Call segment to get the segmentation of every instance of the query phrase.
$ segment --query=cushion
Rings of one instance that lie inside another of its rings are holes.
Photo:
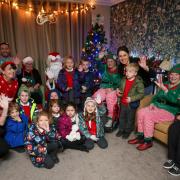
[[[162,122],[155,124],[155,129],[160,131],[164,133],[168,133],[168,129],[169,127],[172,123],[172,121],[165,121],[167,122]]]

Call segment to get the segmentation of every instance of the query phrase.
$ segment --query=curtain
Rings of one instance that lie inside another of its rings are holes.
[[[20,9],[17,10],[7,5],[0,5],[0,42],[7,42],[10,44],[12,55],[17,55],[21,58],[24,58],[26,56],[32,56],[34,60],[34,64],[36,68],[40,71],[43,79],[44,75],[44,71],[46,66],[46,59],[49,52],[59,52],[62,57],[69,55],[73,56],[76,62],[80,61],[81,50],[84,44],[87,35],[87,31],[91,28],[91,10],[86,13],[82,12],[76,13],[61,14],[57,16],[57,22],[53,24],[46,23],[43,25],[38,25],[35,20],[37,14],[34,13],[28,14],[24,10]],[[74,5],[70,3],[66,3],[65,6],[70,9]],[[59,7],[61,3],[55,3],[55,7]]]

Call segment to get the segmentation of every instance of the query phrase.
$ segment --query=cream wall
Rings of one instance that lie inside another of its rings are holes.
[[[108,44],[107,44],[109,48],[110,42],[110,6],[106,6],[98,5],[97,4],[96,9],[92,10],[92,20],[97,16],[95,15],[100,14],[103,18],[104,16],[104,22],[103,26],[104,24],[104,29],[106,33],[106,37],[108,41]]]

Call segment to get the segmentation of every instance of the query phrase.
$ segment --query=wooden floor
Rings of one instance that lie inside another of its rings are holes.
[[[167,173],[167,170],[163,169],[162,165],[166,159],[167,148],[163,145],[158,142],[154,142],[154,147],[150,149],[143,152],[137,151],[134,145],[127,144],[127,141],[120,138],[115,137],[115,133],[107,134],[106,136],[109,143],[109,147],[105,150],[100,149],[96,146],[91,152],[87,153],[74,150],[68,150],[58,155],[60,159],[60,163],[56,165],[53,169],[49,170],[41,168],[41,169],[33,167],[28,157],[25,153],[21,154],[15,152],[11,152],[11,157],[4,161],[0,160],[0,180],[169,180],[180,179],[180,177],[173,177]]]

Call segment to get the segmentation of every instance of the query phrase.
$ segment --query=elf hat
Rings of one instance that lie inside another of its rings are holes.
[[[26,85],[22,84],[19,89],[18,92],[18,97],[20,97],[20,96],[23,91],[28,93],[29,97],[30,95],[30,93],[28,87]]]
[[[180,64],[179,64],[175,65],[175,66],[171,68],[170,73],[175,73],[180,74]]]
[[[95,111],[97,114],[97,105],[96,101],[92,98],[91,97],[87,97],[87,98],[84,104],[84,114],[85,116],[85,112],[87,103],[92,102],[95,106],[96,107]]]
[[[11,61],[6,61],[8,62],[4,62],[1,66],[1,69],[4,70],[7,65],[12,65],[10,66],[14,69],[16,69],[16,67],[15,63]]]
[[[28,56],[29,57],[25,57],[22,61],[23,64],[29,63],[33,63],[33,61],[34,61],[32,57]]]
[[[109,59],[113,59],[111,60],[117,61],[117,59],[116,55],[115,55],[111,52],[110,51],[107,55],[107,59],[106,57],[107,61]]]

